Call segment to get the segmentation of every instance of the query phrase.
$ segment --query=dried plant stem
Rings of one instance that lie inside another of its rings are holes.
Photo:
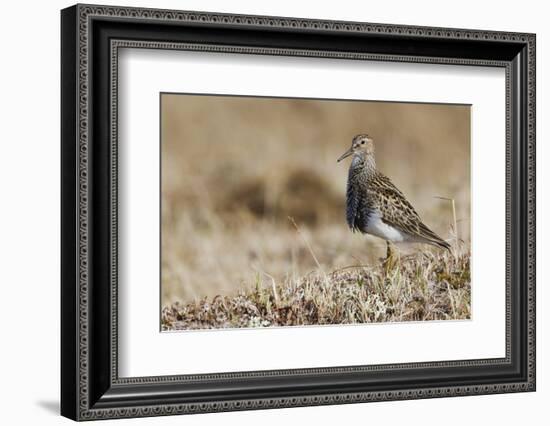
[[[326,283],[328,283],[329,282],[328,277],[314,253],[313,250],[308,241],[300,230],[295,221],[292,217],[289,216],[288,218],[295,228],[298,234],[302,239],[307,248],[316,264],[318,268],[321,272],[325,279]]]
[[[372,265],[368,265],[361,264],[357,265],[351,265],[340,268],[335,270],[330,273],[331,276],[343,271],[350,269],[372,269],[373,267]]]
[[[453,198],[444,197],[440,196],[436,196],[435,198],[443,200],[449,201],[451,205],[452,216],[453,220],[453,226],[452,224],[454,234],[455,242],[455,256],[456,258],[458,252],[459,246],[459,239],[457,223],[456,208],[455,203],[455,199]]]
[[[276,282],[274,277],[266,272],[260,270],[260,272],[267,276],[271,280],[272,290],[276,307],[279,306],[279,298],[277,290]]]

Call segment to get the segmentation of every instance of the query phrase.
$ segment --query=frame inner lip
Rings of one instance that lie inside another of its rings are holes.
[[[414,362],[406,363],[324,367],[316,368],[303,368],[279,370],[246,371],[240,372],[192,374],[127,378],[119,378],[117,374],[113,374],[112,379],[113,384],[121,385],[138,384],[171,383],[175,380],[190,382],[203,380],[214,381],[224,379],[249,379],[271,377],[271,375],[292,377],[307,374],[341,374],[358,372],[362,374],[383,370],[387,371],[423,368],[451,368],[469,366],[473,367],[491,365],[509,366],[512,364],[510,346],[511,337],[509,315],[505,315],[507,319],[506,330],[506,356],[502,358],[490,358],[443,361]],[[158,49],[210,52],[209,47],[195,43],[151,42],[140,40],[116,39],[110,41],[110,61],[114,69],[118,69],[118,54],[120,48],[131,48],[146,49],[151,46]],[[215,45],[213,52],[235,53],[238,49],[246,53],[263,52],[270,51],[270,48],[264,48]],[[504,61],[490,61],[479,59],[466,60],[469,65],[484,66],[495,66],[505,68],[507,82],[511,71],[510,63]],[[290,56],[301,56],[304,52],[313,57],[322,52],[318,51],[304,51],[300,49],[275,49],[279,54],[283,53]],[[393,62],[420,62],[413,55],[406,58],[397,54],[394,58],[384,59]],[[358,55],[351,53],[356,59],[367,60],[378,59],[379,55],[364,53]],[[465,65],[465,60],[459,59],[452,61],[445,59],[441,64],[461,65]],[[118,99],[115,91],[115,96],[111,96],[111,107],[113,111],[117,111]],[[112,214],[112,223],[117,223],[118,215],[115,202]],[[112,132],[116,134],[116,123],[111,122]],[[430,58],[430,64],[440,64],[436,62],[437,58]],[[340,56],[335,59],[342,59],[339,52],[329,52]],[[116,148],[112,147],[114,157],[117,152]],[[509,298],[507,294],[507,310],[508,312]],[[116,313],[116,306],[112,306],[112,310]],[[322,57],[331,59],[325,53]]]

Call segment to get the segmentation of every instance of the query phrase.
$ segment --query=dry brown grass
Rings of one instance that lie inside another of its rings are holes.
[[[407,321],[448,320],[468,319],[470,315],[470,256],[468,251],[456,256],[446,252],[436,254],[420,252],[400,260],[395,267],[388,270],[381,264],[369,267],[351,267],[327,273],[318,270],[298,279],[291,279],[278,283],[273,280],[271,286],[264,286],[258,275],[254,289],[241,290],[236,296],[217,296],[186,304],[175,303],[162,310],[162,330],[171,330],[283,326],[363,323]]]

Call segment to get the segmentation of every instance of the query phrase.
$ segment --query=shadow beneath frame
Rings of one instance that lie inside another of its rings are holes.
[[[60,406],[59,401],[55,400],[49,400],[45,401],[37,401],[35,404],[51,414],[58,415],[60,414]]]

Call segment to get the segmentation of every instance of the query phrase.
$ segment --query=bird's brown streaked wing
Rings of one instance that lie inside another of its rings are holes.
[[[375,202],[382,216],[381,218],[383,222],[391,226],[399,229],[411,235],[419,237],[426,240],[426,242],[438,245],[447,248],[450,246],[426,226],[422,221],[419,215],[411,204],[405,197],[403,193],[393,184],[389,178],[380,173],[370,182],[369,195]]]
[[[419,215],[401,191],[392,183],[390,179],[381,173],[379,173],[369,182],[368,191],[369,198],[371,198],[382,214],[382,220],[387,223],[400,229],[407,231],[410,227],[414,227],[411,230],[417,229],[418,225],[421,221]]]

